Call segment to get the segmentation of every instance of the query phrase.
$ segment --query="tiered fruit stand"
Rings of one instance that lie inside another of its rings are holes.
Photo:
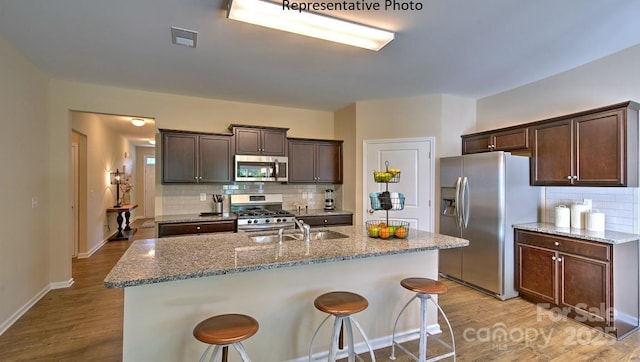
[[[389,220],[389,211],[400,210],[404,209],[404,203],[405,199],[403,193],[389,193],[388,183],[398,183],[400,180],[400,169],[389,169],[389,162],[385,160],[385,171],[374,171],[374,181],[377,183],[385,183],[385,191],[381,192],[374,192],[369,195],[372,210],[385,210],[385,220],[370,220],[366,222],[367,232],[369,237],[386,239],[391,238],[399,238],[403,239],[408,236],[409,228],[409,223],[404,221]]]

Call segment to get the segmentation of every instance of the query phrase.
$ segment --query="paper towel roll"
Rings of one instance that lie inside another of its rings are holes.
[[[605,214],[597,211],[592,211],[594,212],[589,212],[585,213],[585,225],[587,230],[592,231],[605,231]]]
[[[570,226],[570,209],[565,206],[566,205],[560,205],[555,208],[555,225],[556,227],[560,227],[569,228]]]
[[[589,206],[585,204],[580,203],[576,203],[571,205],[571,218],[570,223],[572,228],[582,229],[585,227],[584,222],[584,213],[589,210]]]

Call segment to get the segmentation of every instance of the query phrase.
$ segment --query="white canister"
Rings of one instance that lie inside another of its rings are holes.
[[[570,223],[572,228],[582,229],[585,227],[584,222],[584,213],[589,210],[589,206],[585,204],[580,203],[576,203],[571,205],[571,214]]]
[[[600,232],[605,230],[605,214],[601,212],[597,212],[597,210],[585,213],[585,228],[590,231],[596,231]]]
[[[569,228],[570,226],[570,209],[568,208],[564,205],[560,205],[555,208],[555,226],[558,227],[565,228]]]

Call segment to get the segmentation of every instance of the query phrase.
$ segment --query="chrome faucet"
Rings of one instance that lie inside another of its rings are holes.
[[[279,243],[282,243],[283,239],[283,236],[284,228],[279,228],[278,231],[278,239]]]
[[[304,240],[305,242],[309,242],[310,240],[310,225],[304,223],[304,221],[300,220],[294,218],[294,221],[297,226],[303,231],[304,235]]]

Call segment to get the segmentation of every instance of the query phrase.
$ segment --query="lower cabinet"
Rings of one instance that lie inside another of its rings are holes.
[[[223,232],[236,232],[236,222],[233,220],[226,220],[224,221],[198,222],[170,223],[164,223],[158,224],[158,238],[173,236],[190,235]]]
[[[619,244],[607,244],[520,230],[515,230],[515,263],[516,287],[522,298],[538,303],[539,306],[556,310],[580,322],[620,338],[638,329],[639,306],[638,271],[638,241]]]
[[[305,223],[311,226],[329,226],[348,225],[352,225],[353,214],[346,214],[344,215],[339,215],[317,216],[296,216],[296,219],[301,220]]]

